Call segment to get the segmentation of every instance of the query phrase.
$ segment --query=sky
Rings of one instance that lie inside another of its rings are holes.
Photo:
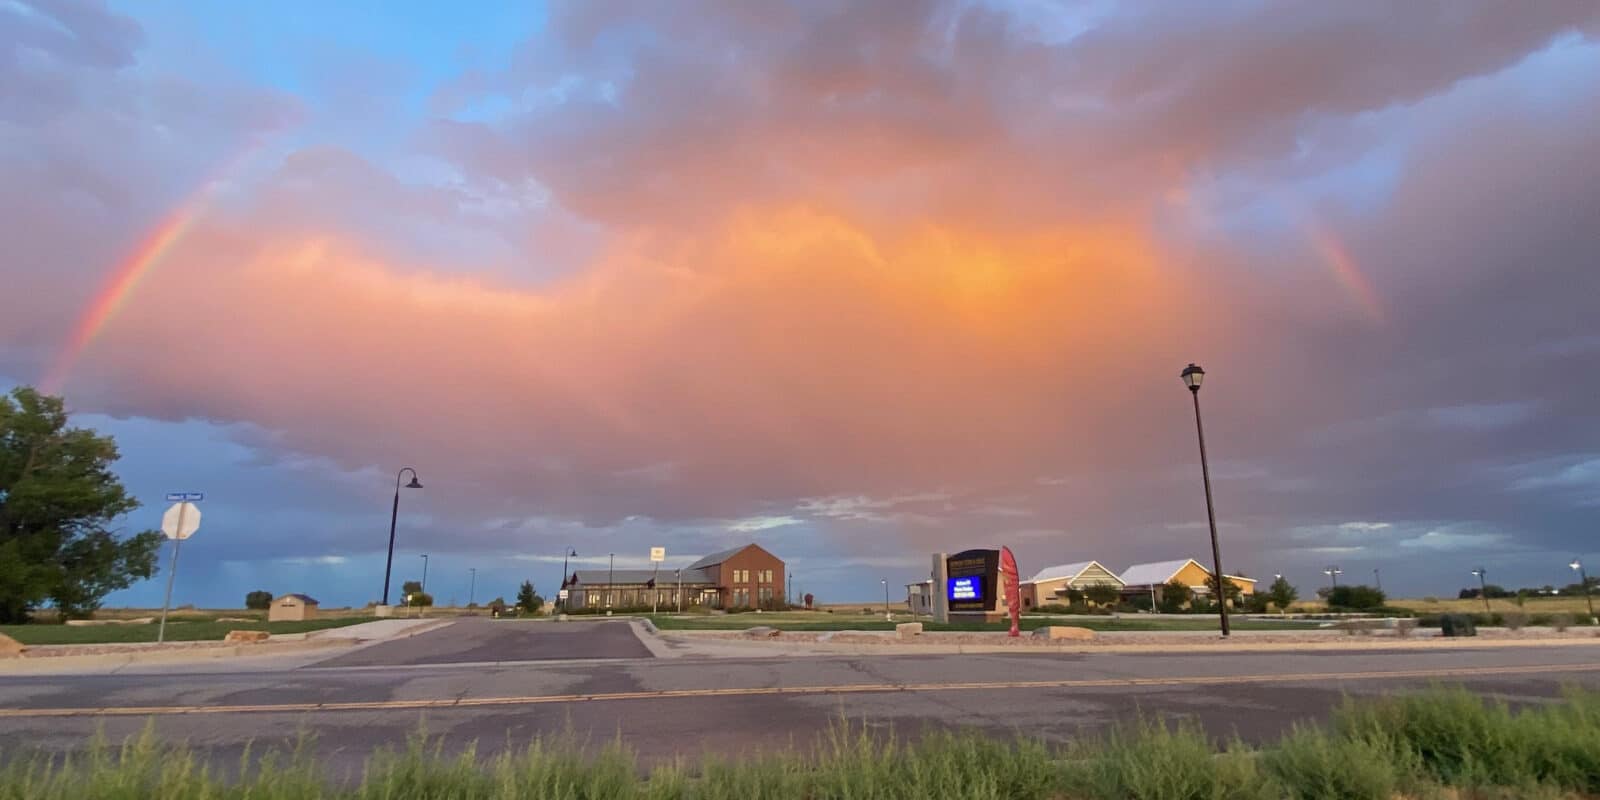
[[[365,604],[380,595],[395,472],[415,466],[425,489],[401,491],[394,582],[422,577],[441,602],[511,596],[523,578],[549,593],[569,547],[581,568],[646,566],[649,546],[666,547],[669,569],[716,550],[755,541],[788,561],[797,590],[825,602],[863,601],[927,575],[930,552],[1010,545],[1025,572],[1093,558],[1118,571],[1135,562],[1206,556],[1209,546],[1193,406],[1178,374],[1191,361],[1207,369],[1201,397],[1225,571],[1288,578],[1309,596],[1329,566],[1403,596],[1453,595],[1481,565],[1503,586],[1565,585],[1571,558],[1600,552],[1600,6],[1590,1],[1405,3],[799,2],[218,3],[0,0],[0,388],[33,384],[63,395],[79,423],[117,437],[120,476],[144,507],[117,523],[126,533],[158,526],[167,491],[205,491],[202,528],[184,548],[174,602],[237,606],[249,589],[310,593],[329,605]],[[110,605],[159,605],[162,579],[113,594]]]

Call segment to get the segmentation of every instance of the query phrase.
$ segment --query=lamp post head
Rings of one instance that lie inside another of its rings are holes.
[[[419,489],[424,488],[414,473],[412,480],[406,484],[404,488],[413,489]]]
[[[1194,363],[1190,363],[1181,373],[1181,377],[1188,388],[1193,392],[1198,392],[1204,377],[1205,373],[1203,369]]]
[[[1581,570],[1582,566],[1581,560],[1575,558],[1572,562],[1569,563],[1569,566],[1572,570],[1577,571]]]
[[[1486,570],[1481,567],[1471,571],[1470,574],[1474,576],[1482,578],[1486,575]]]

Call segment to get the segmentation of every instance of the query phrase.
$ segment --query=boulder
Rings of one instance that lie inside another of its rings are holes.
[[[1032,633],[1034,637],[1052,640],[1069,640],[1084,641],[1093,640],[1096,635],[1094,631],[1088,628],[1068,626],[1046,626],[1035,629]]]
[[[225,638],[225,642],[232,643],[256,643],[268,641],[269,633],[265,631],[251,630],[235,630],[229,632]]]
[[[11,658],[20,658],[27,648],[18,642],[5,634],[0,634],[0,659]]]
[[[903,623],[896,625],[896,632],[899,639],[910,639],[919,636],[923,633],[923,624],[919,622],[913,622],[911,623]]]
[[[745,630],[743,634],[748,637],[755,638],[769,638],[781,636],[781,630],[768,626],[757,626]]]

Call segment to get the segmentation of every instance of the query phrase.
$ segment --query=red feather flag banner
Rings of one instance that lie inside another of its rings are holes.
[[[1002,546],[1000,554],[999,567],[1011,619],[1010,637],[1018,637],[1021,605],[1020,592],[1020,573],[1014,556],[1008,547]]]

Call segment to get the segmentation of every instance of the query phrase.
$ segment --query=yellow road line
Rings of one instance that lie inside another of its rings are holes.
[[[1075,679],[1031,681],[967,682],[689,689],[602,693],[497,697],[236,705],[0,709],[0,719],[34,717],[148,716],[248,713],[286,713],[444,709],[657,699],[712,697],[997,690],[1229,685],[1428,678],[1455,678],[1600,671],[1600,664],[1552,665],[1283,674],[1138,678]]]

